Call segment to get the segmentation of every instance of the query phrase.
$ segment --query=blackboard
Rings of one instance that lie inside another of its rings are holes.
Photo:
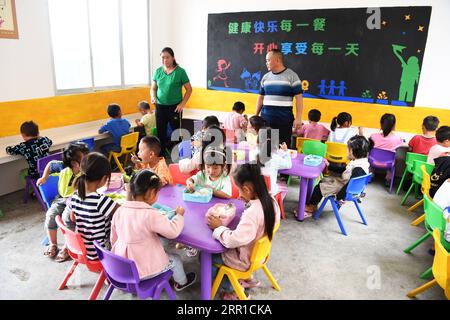
[[[265,58],[267,51],[274,47],[282,51],[286,66],[296,71],[302,81],[303,97],[406,106],[414,106],[426,43],[431,12],[431,7],[397,7],[297,10],[208,14],[208,25],[207,89],[213,90],[258,93],[261,78],[266,73]]]

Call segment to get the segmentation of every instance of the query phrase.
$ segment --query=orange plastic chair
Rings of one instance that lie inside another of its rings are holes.
[[[180,171],[179,166],[178,164],[170,164],[169,166],[169,170],[171,175],[173,179],[173,184],[177,184],[186,185],[186,180],[199,171],[197,169],[193,171],[188,174],[185,174]]]
[[[247,300],[243,287],[239,284],[239,279],[249,279],[255,271],[262,268],[274,287],[277,291],[281,291],[281,289],[277,282],[272,275],[266,265],[270,256],[271,246],[271,242],[267,236],[264,236],[255,243],[250,260],[250,268],[246,271],[240,271],[224,265],[214,265],[219,268],[219,270],[212,287],[211,297],[214,298],[221,283],[224,276],[227,276],[240,300]],[[278,229],[279,225],[278,223],[274,228],[274,236]]]
[[[422,181],[421,188],[422,194],[427,196],[430,200],[431,199],[433,198],[429,195],[429,191],[431,187],[431,184],[430,175],[427,171],[425,165],[421,165],[420,170],[421,168],[422,174]],[[425,219],[425,214],[422,214],[422,215],[411,223],[412,226],[416,226],[423,222]],[[411,212],[424,203],[424,199],[422,199],[409,208],[407,210]]]
[[[56,222],[63,234],[65,238],[65,242],[70,256],[74,261],[72,265],[60,285],[58,290],[63,290],[66,286],[67,282],[72,275],[75,269],[79,264],[85,264],[89,271],[99,273],[99,277],[94,287],[89,296],[89,300],[96,300],[106,278],[103,268],[99,260],[92,261],[87,258],[86,254],[86,250],[83,239],[79,233],[76,233],[68,229],[62,220],[60,215],[56,217]]]
[[[450,299],[450,255],[444,247],[441,242],[441,232],[438,228],[433,230],[433,235],[435,243],[435,254],[432,268],[432,272],[434,279],[418,288],[415,289],[407,294],[408,298],[412,298],[437,284],[444,289],[444,292],[447,299]]]
[[[326,141],[327,148],[326,159],[331,162],[336,163],[347,163],[349,162],[348,157],[348,149],[347,145],[343,143],[338,143],[330,142]]]
[[[121,151],[119,152],[114,152],[112,151],[110,152],[108,160],[111,161],[111,157],[115,159],[114,160],[118,167],[120,171],[120,172],[125,173],[125,171],[122,166],[118,158],[125,154],[124,164],[125,166],[128,160],[128,155],[133,152],[136,152],[139,135],[138,131],[128,134],[121,137],[121,141],[120,145],[121,147]]]

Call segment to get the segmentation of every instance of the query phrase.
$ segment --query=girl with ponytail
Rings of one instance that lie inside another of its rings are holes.
[[[357,135],[363,136],[363,131],[361,126],[357,129],[351,126],[352,124],[352,116],[346,112],[342,112],[337,115],[339,116],[333,118],[330,127],[331,131],[329,137],[330,142],[342,143],[347,144],[348,140],[354,136]]]
[[[280,221],[280,210],[278,205],[267,189],[265,181],[258,164],[245,164],[238,167],[234,174],[233,178],[239,191],[240,198],[247,203],[247,208],[242,214],[240,221],[235,230],[231,230],[227,227],[221,225],[221,219],[211,216],[208,217],[208,224],[213,231],[213,237],[222,243],[228,250],[221,254],[213,254],[213,264],[212,275],[214,279],[218,271],[214,264],[223,264],[242,271],[248,270],[250,263],[250,259],[255,242],[266,235],[272,241],[274,233],[274,228]],[[226,300],[236,300],[237,297],[228,279],[224,278],[220,287],[223,289],[222,298]],[[253,279],[243,279],[239,281],[244,288],[248,288],[258,286],[260,282]]]
[[[371,135],[369,141],[372,147],[390,151],[394,151],[403,144],[402,138],[394,133],[396,121],[395,115],[387,113],[381,117],[380,122],[380,132]]]
[[[119,206],[110,198],[104,195],[100,195],[97,190],[109,182],[111,175],[111,167],[109,162],[105,156],[97,152],[93,152],[84,157],[80,165],[81,175],[75,179],[74,183],[76,191],[72,196],[69,206],[72,211],[72,219],[75,223],[77,231],[82,237],[86,247],[87,257],[90,261],[98,259],[93,243],[94,239],[104,246],[109,247],[110,227],[111,217]]]

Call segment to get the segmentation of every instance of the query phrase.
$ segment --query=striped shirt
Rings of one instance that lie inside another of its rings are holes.
[[[111,225],[111,214],[116,204],[112,199],[104,195],[100,195],[95,192],[87,194],[85,199],[83,200],[79,197],[77,191],[72,195],[69,207],[74,212],[76,219],[76,225],[77,231],[81,236],[84,241],[88,260],[97,260],[98,258],[93,242],[95,239],[104,246],[108,246],[109,242]]]

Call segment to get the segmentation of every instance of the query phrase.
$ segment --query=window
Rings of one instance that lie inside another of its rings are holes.
[[[149,84],[149,49],[148,0],[49,0],[49,12],[55,76],[57,94],[97,90]]]

